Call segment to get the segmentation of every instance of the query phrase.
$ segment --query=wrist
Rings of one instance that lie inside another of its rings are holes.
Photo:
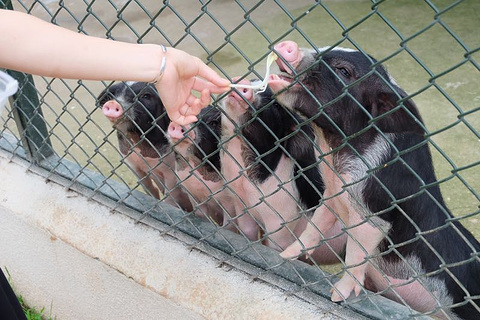
[[[160,66],[158,72],[155,77],[151,82],[151,83],[156,84],[161,80],[165,71],[167,62],[167,49],[164,45],[160,45],[162,53],[162,56]]]

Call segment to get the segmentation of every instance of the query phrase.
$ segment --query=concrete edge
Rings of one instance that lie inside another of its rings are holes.
[[[0,186],[1,206],[10,221],[20,220],[28,225],[23,231],[33,234],[36,230],[44,235],[48,241],[35,240],[26,247],[36,251],[36,247],[54,247],[60,242],[76,250],[77,258],[67,258],[78,263],[61,266],[62,255],[57,254],[54,262],[48,255],[40,255],[29,252],[13,253],[2,259],[12,275],[15,286],[26,299],[41,307],[54,304],[53,313],[61,319],[78,318],[88,319],[99,318],[100,310],[89,303],[81,303],[85,296],[79,293],[83,290],[103,303],[95,303],[102,309],[116,301],[123,301],[125,311],[115,318],[130,314],[127,306],[140,304],[139,312],[147,314],[149,310],[158,308],[139,297],[125,302],[125,290],[120,290],[107,297],[97,290],[73,289],[67,285],[83,275],[92,274],[91,266],[80,258],[78,254],[93,258],[112,274],[123,274],[122,279],[129,278],[156,294],[159,300],[163,298],[193,318],[200,316],[211,319],[260,319],[264,318],[287,319],[298,318],[349,319],[362,318],[356,314],[326,300],[304,293],[306,299],[291,295],[280,287],[261,281],[252,281],[251,275],[231,266],[239,262],[229,259],[230,265],[221,264],[201,250],[193,250],[185,242],[146,225],[137,223],[126,215],[113,213],[110,208],[86,198],[55,183],[50,183],[40,176],[28,170],[31,165],[18,160],[10,161],[0,156],[0,174],[3,181]],[[50,284],[57,284],[53,290],[39,294],[39,278]],[[96,289],[99,280],[94,277],[83,277],[84,287]],[[69,297],[70,305],[63,305],[62,295]],[[60,272],[64,278],[62,285],[55,279]],[[30,240],[25,234],[15,236],[24,241]],[[78,310],[74,317],[69,317],[69,310]],[[33,280],[31,274],[41,275]],[[17,265],[29,265],[17,269]],[[139,313],[136,318],[144,318]],[[1,250],[7,253],[8,247]],[[18,279],[31,279],[26,282]],[[8,228],[6,223],[1,228]]]

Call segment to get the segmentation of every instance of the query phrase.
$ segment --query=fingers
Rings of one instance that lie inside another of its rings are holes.
[[[169,114],[170,119],[175,122],[181,125],[187,125],[198,120],[196,116],[200,113],[201,109],[202,109],[210,103],[211,99],[209,90],[206,89],[201,92],[201,96],[200,98],[190,95],[187,99],[186,103],[177,110],[179,111],[173,114]]]
[[[209,91],[206,89],[202,91],[200,99],[191,94],[190,95],[187,99],[186,103],[185,105],[181,107],[180,113],[184,114],[185,115],[198,115],[203,108],[207,106],[210,102],[211,100]]]
[[[208,105],[211,101],[210,90],[206,89],[205,89],[201,91],[201,95],[200,100],[202,107],[202,108]]]
[[[196,77],[192,89],[200,92],[201,91],[205,89],[207,89],[212,93],[216,93],[216,94],[225,92],[229,90],[230,90],[230,81],[229,83],[227,79],[227,85],[225,86],[218,86],[209,81],[206,80],[198,77]]]
[[[169,115],[171,121],[183,126],[185,126],[194,122],[198,121],[197,117],[193,115],[189,115],[187,116],[183,115],[180,113],[174,113],[176,114]]]
[[[214,87],[221,88],[229,87],[230,83],[230,81],[219,76],[214,70],[209,67],[199,59],[197,58],[198,67],[198,71],[197,75],[203,78],[212,84]],[[220,93],[225,91],[217,92],[212,91],[212,93]],[[203,89],[205,88],[200,88],[199,91]]]

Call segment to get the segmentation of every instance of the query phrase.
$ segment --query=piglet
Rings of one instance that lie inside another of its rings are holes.
[[[446,206],[437,181],[427,141],[424,136],[425,128],[418,109],[414,103],[374,58],[357,51],[343,48],[325,49],[302,49],[293,41],[284,41],[274,47],[279,57],[277,62],[281,73],[270,78],[269,84],[276,93],[276,100],[286,107],[299,113],[315,127],[317,146],[322,156],[320,165],[325,188],[324,195],[325,205],[318,208],[300,238],[281,253],[285,257],[293,257],[301,253],[304,247],[313,248],[322,240],[322,234],[341,221],[349,235],[346,246],[345,273],[332,291],[332,300],[340,301],[348,298],[353,291],[357,296],[363,287],[383,294],[418,311],[449,319],[480,319],[480,262],[477,257],[480,250],[480,244],[460,222],[456,220]]]
[[[175,154],[175,170],[182,187],[189,196],[196,215],[210,219],[219,226],[226,226],[229,230],[234,230],[230,222],[231,216],[235,216],[232,195],[225,187],[221,171],[220,155],[218,147],[221,131],[221,115],[219,109],[209,105],[200,113],[198,122],[184,127],[173,122],[169,124],[167,137]]]
[[[174,172],[175,159],[165,134],[170,121],[154,86],[150,84],[141,82],[120,82],[107,87],[98,97],[99,104],[103,113],[110,121],[116,130],[119,150],[126,162],[136,175],[142,185],[149,194],[160,199],[164,193],[166,202],[190,212],[192,207],[188,197],[178,185],[178,180]]]
[[[240,228],[250,240],[257,240],[259,225],[265,235],[265,244],[278,250],[282,250],[292,243],[305,226],[304,219],[310,210],[320,205],[324,187],[316,162],[313,140],[314,136],[312,126],[304,125],[298,116],[272,100],[272,92],[268,88],[263,92],[247,89],[234,90],[221,102],[224,113],[222,117],[222,149],[221,156],[222,170],[227,184],[234,194],[236,212],[239,217],[245,217],[246,224],[239,221]],[[339,235],[341,231],[338,227],[325,234],[325,238],[338,236],[327,241],[328,245],[322,247],[315,253],[325,263],[338,261],[336,254],[344,249],[346,237]],[[239,83],[250,85],[250,81],[244,80]]]

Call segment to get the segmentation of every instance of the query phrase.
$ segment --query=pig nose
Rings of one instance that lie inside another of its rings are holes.
[[[284,41],[274,46],[275,51],[277,51],[286,61],[290,62],[295,60],[295,59],[298,55],[299,48],[297,43],[293,41]]]
[[[184,128],[180,125],[174,122],[170,122],[168,129],[168,135],[173,139],[180,139],[184,137],[184,132],[185,132]]]
[[[254,101],[253,100],[253,90],[248,88],[237,88],[236,90],[241,93],[241,95],[245,98],[240,97],[240,95],[235,91],[230,92],[229,96],[230,96],[237,100],[237,101],[244,102],[244,98],[245,99],[250,102]],[[242,84],[251,85],[251,81],[245,79],[238,82],[238,83]],[[240,77],[235,77],[231,80],[235,83],[237,83],[237,82]]]
[[[102,107],[102,111],[105,116],[111,120],[116,120],[122,116],[123,114],[123,109],[122,107],[117,101],[113,100],[108,100]]]
[[[185,127],[173,122],[170,122],[168,129],[168,134],[170,138],[171,139],[175,141],[182,139],[186,136],[190,137],[188,138],[190,139],[185,139],[184,142],[188,142],[191,143],[191,141],[195,140],[196,135],[194,130],[190,130],[191,126],[187,124],[187,127]],[[187,140],[191,140],[190,142]]]
[[[293,41],[284,41],[274,46],[275,51],[281,56],[283,57],[286,62],[295,68],[298,64],[301,58],[301,53],[297,43]],[[281,59],[277,59],[277,64],[281,71],[288,72],[292,68],[287,65],[286,66]]]

